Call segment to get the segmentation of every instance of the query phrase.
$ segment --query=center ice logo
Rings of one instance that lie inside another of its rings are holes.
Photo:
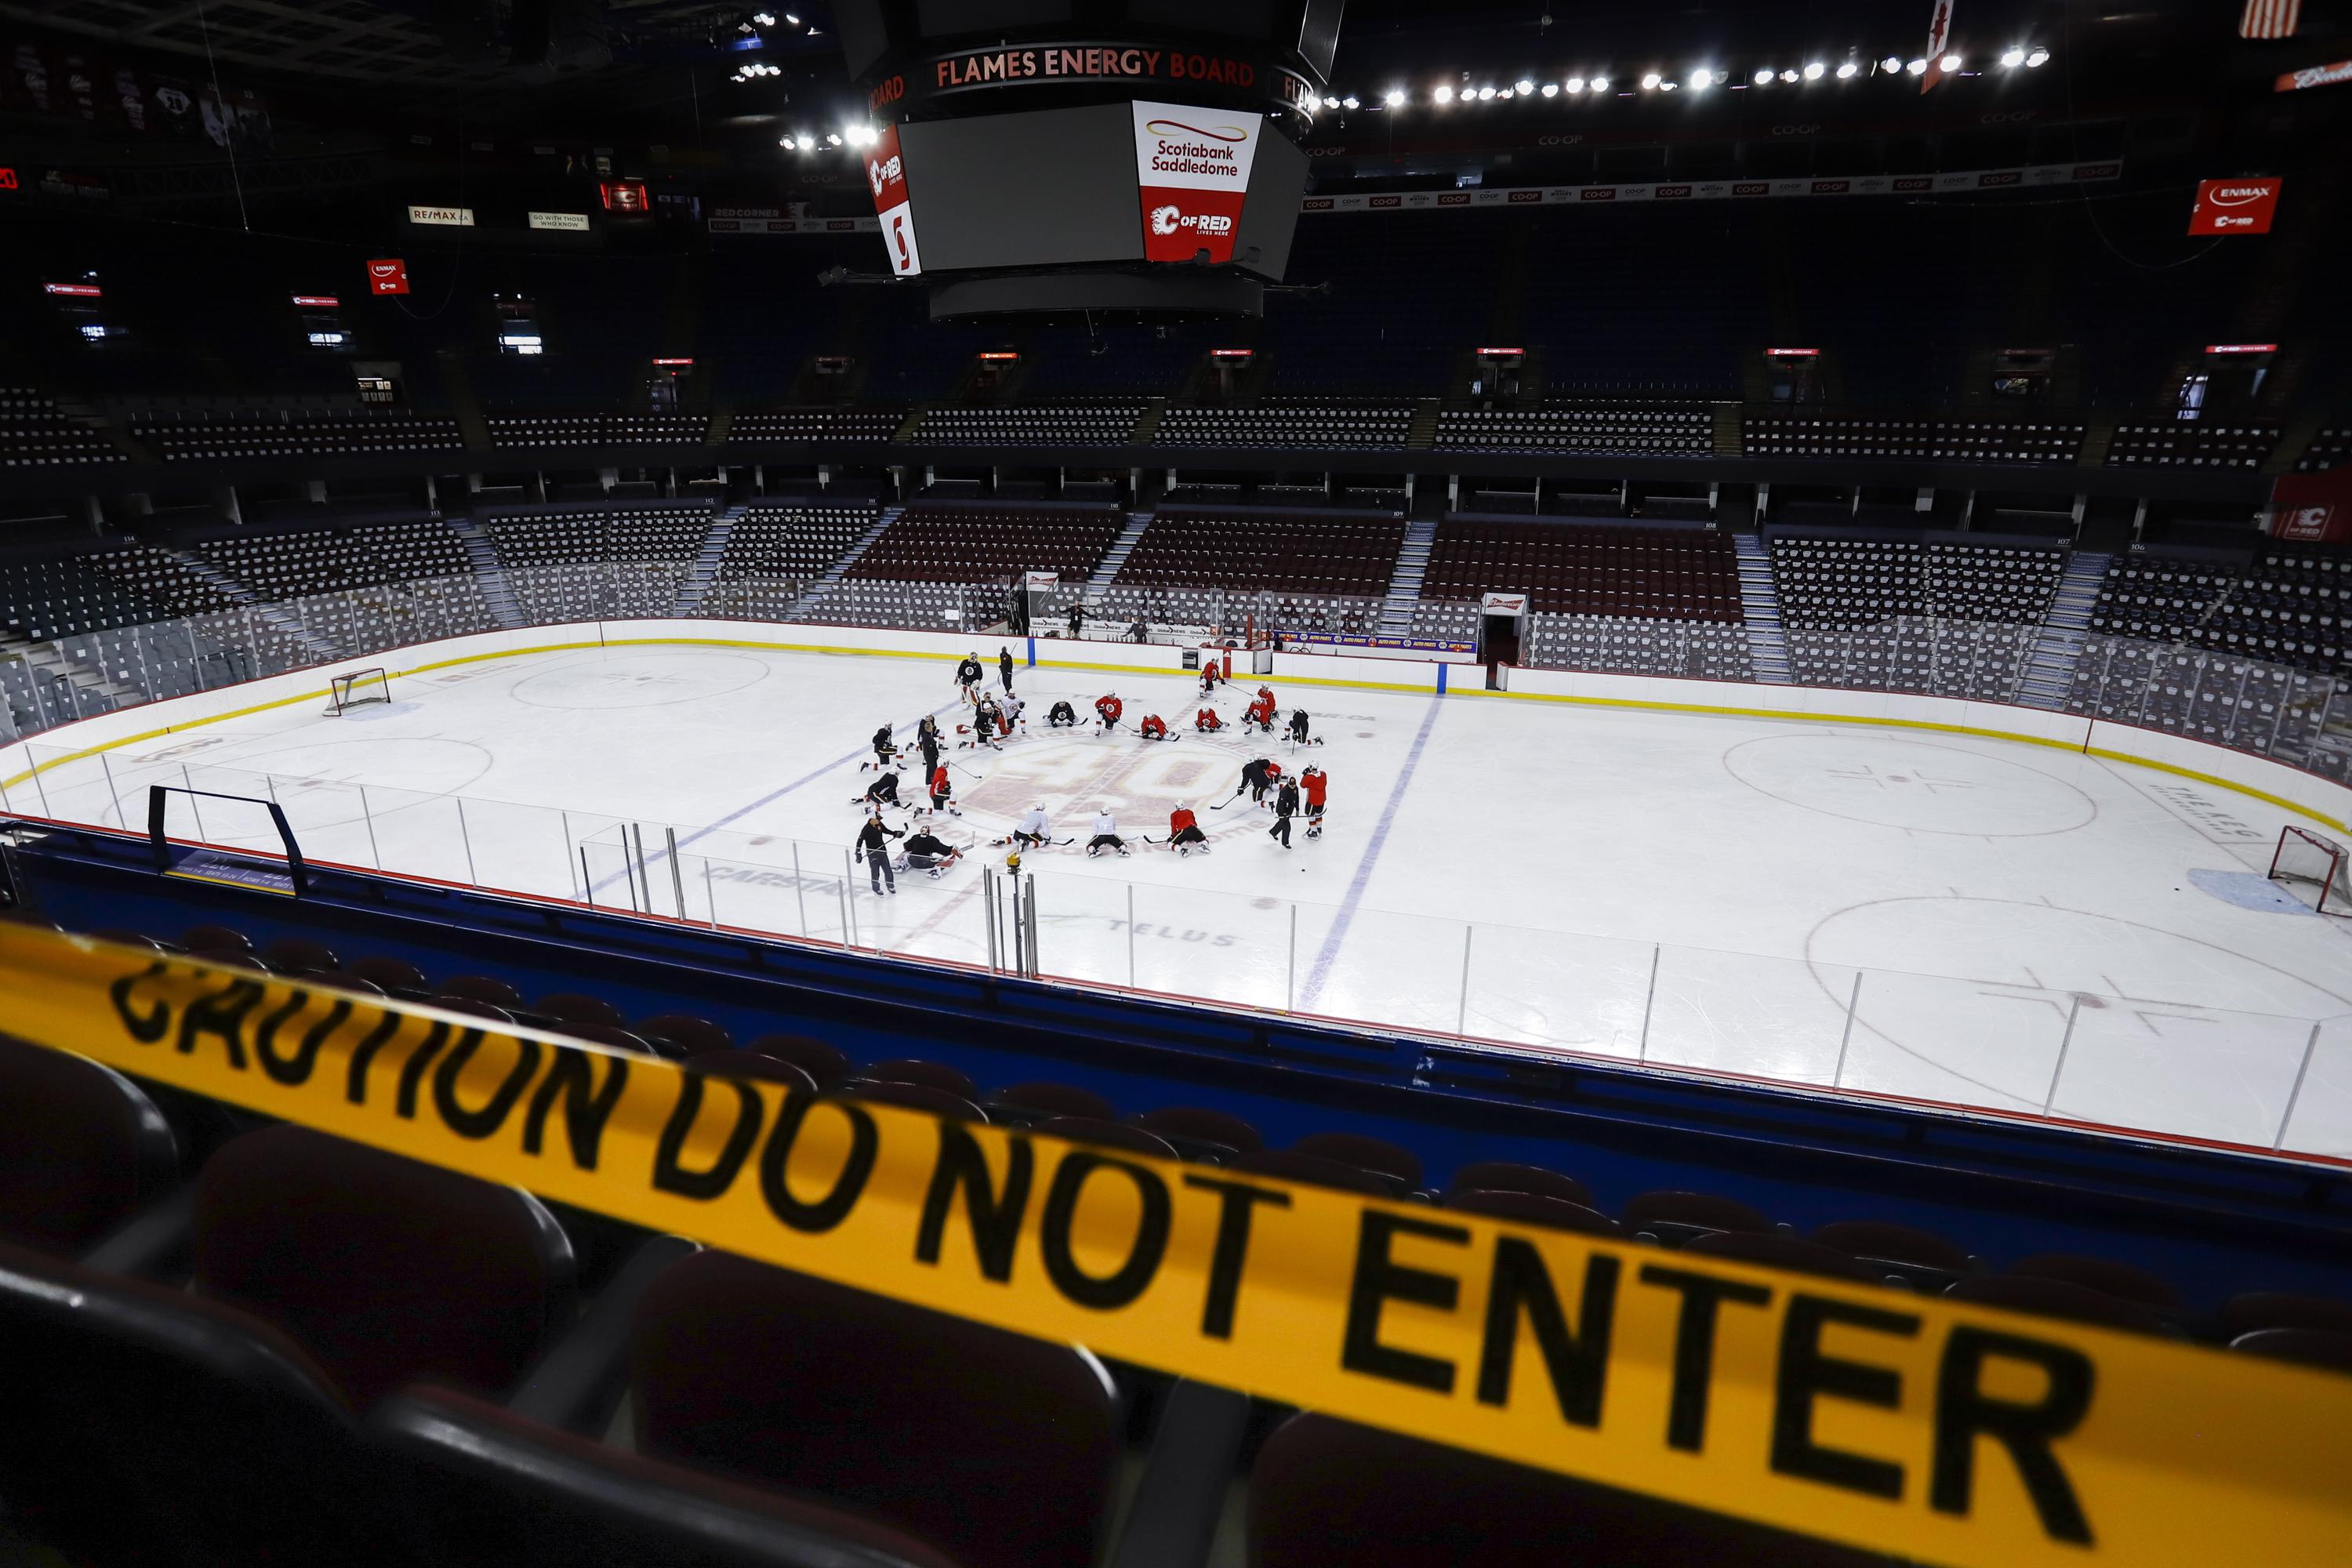
[[[1078,830],[1077,814],[1090,820],[1097,803],[1107,803],[1122,816],[1121,831],[1164,835],[1167,816],[1179,799],[1191,803],[1213,835],[1229,823],[1208,815],[1208,807],[1231,795],[1239,782],[1240,758],[1220,746],[1191,739],[1158,744],[1107,744],[1092,739],[1056,742],[1033,729],[1029,739],[1008,745],[981,782],[959,785],[959,798],[967,815],[1009,829],[1032,805],[1043,803],[1055,817],[1057,837],[1069,837]],[[1224,815],[1248,826],[1251,818],[1237,808]]]

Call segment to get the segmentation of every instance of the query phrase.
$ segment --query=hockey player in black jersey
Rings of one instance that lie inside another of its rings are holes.
[[[1075,727],[1077,721],[1075,710],[1070,702],[1065,700],[1055,701],[1048,710],[1047,721],[1049,727],[1057,728]]]

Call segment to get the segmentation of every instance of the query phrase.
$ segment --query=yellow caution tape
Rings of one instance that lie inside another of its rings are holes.
[[[1964,1568],[2061,1563],[2340,1563],[2352,1557],[2352,1378],[2178,1343],[1150,1159],[879,1105],[784,1096],[775,1085],[705,1077],[576,1044],[485,1031],[479,1020],[0,923],[0,1030],[159,1081],[651,1227],[927,1307],[1396,1431],[1863,1548]]]

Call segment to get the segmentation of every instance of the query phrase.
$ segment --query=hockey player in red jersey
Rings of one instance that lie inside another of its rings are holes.
[[[1213,708],[1203,706],[1196,711],[1195,727],[1198,732],[1211,733],[1220,731],[1225,726]]]
[[[1115,731],[1124,711],[1124,704],[1114,692],[1099,698],[1094,705],[1106,733]]]
[[[1204,698],[1213,695],[1214,689],[1223,678],[1219,665],[1213,658],[1203,663],[1201,673],[1201,691]]]
[[[1140,738],[1147,741],[1163,741],[1169,738],[1168,726],[1159,715],[1147,715],[1137,727]]]
[[[1305,805],[1305,813],[1307,822],[1307,837],[1310,839],[1319,837],[1323,828],[1328,777],[1319,767],[1310,763],[1300,775],[1299,784]]]
[[[1270,732],[1275,721],[1276,713],[1276,701],[1269,687],[1261,686],[1255,700],[1244,712],[1244,723],[1255,725],[1262,731]]]
[[[952,785],[947,764],[943,762],[933,769],[929,776],[930,810],[935,813],[943,809],[956,815],[961,815],[951,804]]]
[[[1197,817],[1185,802],[1179,801],[1171,815],[1168,844],[1181,857],[1188,856],[1196,846],[1205,854],[1208,850],[1206,837],[1198,825]]]

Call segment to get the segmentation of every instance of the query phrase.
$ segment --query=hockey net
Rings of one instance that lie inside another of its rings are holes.
[[[336,675],[331,680],[331,699],[326,713],[330,716],[339,716],[352,707],[378,702],[388,704],[392,701],[387,671],[380,667]]]
[[[2290,825],[2283,828],[2268,875],[2272,879],[2287,883],[2295,895],[2324,914],[2352,919],[2352,858],[2343,845],[2311,830]]]

